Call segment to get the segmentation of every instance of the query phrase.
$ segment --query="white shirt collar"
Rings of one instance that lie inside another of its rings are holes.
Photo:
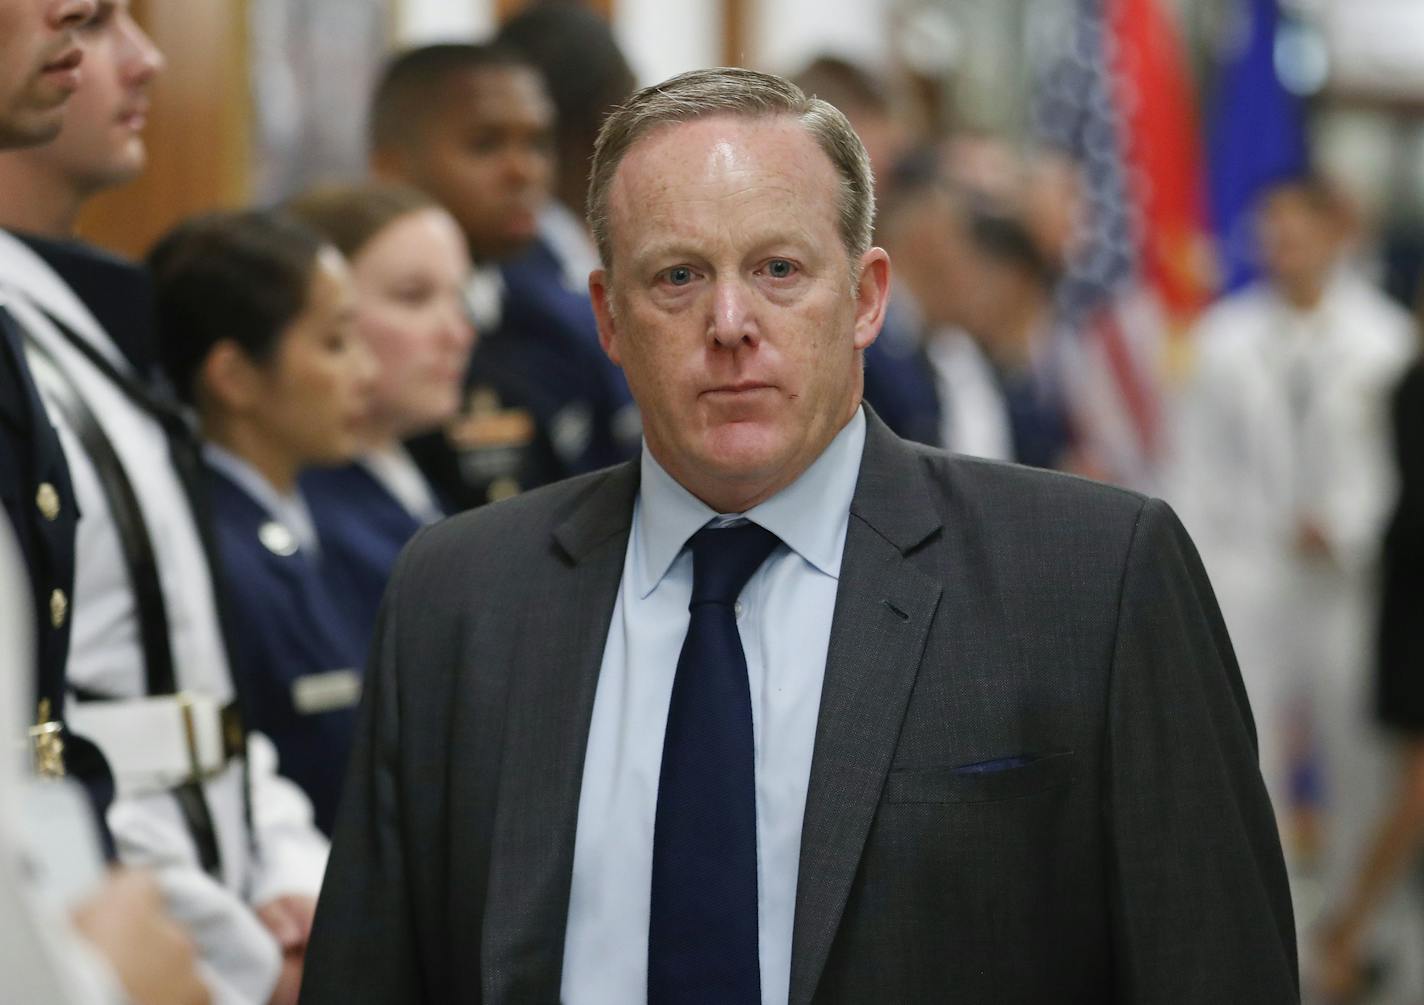
[[[357,461],[416,521],[426,524],[437,522],[445,515],[424,476],[403,445],[396,443],[368,452]]]
[[[272,520],[283,525],[296,538],[299,548],[309,555],[314,555],[320,550],[315,525],[304,497],[298,488],[285,495],[278,492],[264,476],[245,459],[208,440],[203,446],[204,461],[234,482],[268,513]]]
[[[743,514],[719,514],[699,500],[664,470],[644,444],[641,460],[641,482],[634,516],[635,532],[640,540],[641,568],[635,563],[637,594],[645,598],[662,580],[692,534],[713,520],[744,518],[774,533],[790,549],[827,576],[838,577],[850,507],[858,478],[866,432],[866,420],[860,408],[809,468],[789,486]]]
[[[497,265],[481,265],[472,270],[466,283],[464,292],[466,308],[472,323],[478,334],[482,336],[498,328],[502,317],[502,306],[505,290],[503,277]]]
[[[550,200],[540,215],[538,223],[540,236],[559,262],[563,273],[562,282],[570,292],[587,294],[589,273],[601,267],[599,252],[588,233],[583,218],[557,200]]]

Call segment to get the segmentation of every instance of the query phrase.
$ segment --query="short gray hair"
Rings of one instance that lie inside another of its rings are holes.
[[[718,115],[758,118],[789,116],[798,119],[834,165],[841,182],[839,221],[843,243],[854,263],[871,247],[875,208],[873,175],[866,149],[844,115],[830,103],[808,96],[795,85],[782,77],[745,69],[724,67],[691,71],[640,90],[610,114],[600,130],[593,157],[587,207],[587,219],[605,267],[612,265],[607,201],[614,176],[622,159],[637,141],[662,126]]]

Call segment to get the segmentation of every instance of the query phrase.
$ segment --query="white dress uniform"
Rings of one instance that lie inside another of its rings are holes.
[[[279,947],[250,909],[282,894],[316,895],[325,866],[327,843],[312,823],[309,801],[294,785],[276,774],[276,753],[266,738],[254,733],[248,742],[253,832],[248,840],[241,759],[235,759],[203,784],[222,859],[221,883],[206,874],[177,802],[165,791],[125,794],[123,785],[108,818],[123,862],[153,869],[165,893],[170,910],[196,941],[205,977],[218,1003],[262,1003],[268,999],[280,967]],[[160,424],[116,387],[59,333],[45,315],[55,316],[123,371],[130,366],[95,318],[51,267],[11,235],[0,231],[0,289],[15,320],[52,354],[73,380],[110,439],[131,480],[151,536],[169,623],[170,642],[179,689],[227,704],[235,695],[219,624],[212,577],[193,514],[170,457],[168,440]],[[70,685],[107,695],[140,697],[145,694],[145,666],[134,600],[115,523],[94,465],[56,408],[51,410],[65,450],[80,511],[68,676]]]
[[[1326,896],[1334,896],[1350,871],[1388,781],[1370,710],[1375,571],[1378,547],[1395,491],[1389,451],[1388,400],[1414,351],[1413,325],[1408,314],[1359,277],[1341,269],[1315,310],[1296,311],[1269,287],[1258,285],[1224,300],[1204,316],[1195,335],[1198,367],[1174,408],[1174,452],[1167,470],[1166,492],[1199,546],[1231,633],[1257,724],[1263,775],[1281,821],[1291,798],[1292,749],[1315,749],[1322,822],[1319,874]],[[1329,558],[1306,554],[1295,545],[1301,521],[1314,523],[1328,544]],[[1320,901],[1299,888],[1298,921],[1308,924]]]

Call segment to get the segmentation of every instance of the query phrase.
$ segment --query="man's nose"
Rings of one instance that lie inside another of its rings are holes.
[[[163,55],[144,30],[125,14],[124,30],[126,45],[125,72],[127,81],[133,86],[143,86],[149,84],[164,68],[166,62]]]
[[[718,344],[726,348],[733,348],[745,341],[753,341],[757,336],[755,314],[751,300],[751,295],[738,276],[728,279],[717,279],[713,289],[712,312],[709,327],[709,335]]]
[[[74,29],[86,22],[95,15],[97,8],[95,0],[51,0],[45,12],[46,23],[53,30]]]

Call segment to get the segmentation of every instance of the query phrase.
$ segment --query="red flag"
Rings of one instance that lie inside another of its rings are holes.
[[[1140,276],[1157,295],[1173,330],[1180,332],[1208,302],[1215,286],[1203,153],[1193,84],[1184,58],[1184,48],[1173,19],[1160,8],[1157,0],[1107,0],[1107,24],[1113,95],[1121,116],[1123,155],[1128,166],[1127,182],[1137,209]]]

